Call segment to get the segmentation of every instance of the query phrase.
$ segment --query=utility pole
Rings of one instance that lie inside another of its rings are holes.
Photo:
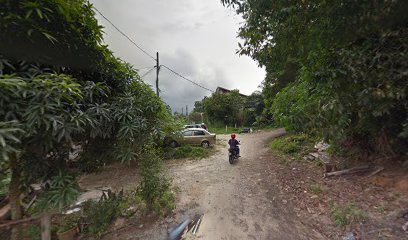
[[[156,52],[156,95],[159,96],[159,73],[160,69],[159,60],[159,52]]]
[[[186,116],[188,116],[188,105],[186,105]]]

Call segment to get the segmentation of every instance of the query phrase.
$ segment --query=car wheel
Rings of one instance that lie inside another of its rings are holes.
[[[202,147],[207,148],[210,146],[209,142],[207,141],[203,141],[201,144]]]
[[[178,145],[179,144],[175,141],[171,141],[169,145],[171,146],[169,147],[176,148]]]

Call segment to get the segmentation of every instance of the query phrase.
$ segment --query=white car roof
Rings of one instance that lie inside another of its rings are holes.
[[[185,131],[194,131],[192,130],[202,131],[206,132],[210,134],[208,131],[202,128],[189,128],[187,129],[183,129],[183,133]]]

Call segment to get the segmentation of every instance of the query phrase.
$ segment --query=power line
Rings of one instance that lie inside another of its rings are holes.
[[[125,37],[138,48],[138,49],[151,58],[155,61],[156,61],[155,57],[154,57],[148,53],[148,52],[143,49],[137,44],[129,37],[115,25],[106,17],[95,7],[93,6],[94,9],[107,21],[120,33]]]
[[[149,74],[152,70],[156,68],[156,66],[155,66],[150,69],[145,73],[140,77],[142,78]]]
[[[152,68],[152,66],[142,67],[142,68],[136,68],[136,70],[140,71],[140,70],[149,69]],[[154,67],[154,66],[153,66]]]
[[[178,73],[174,70],[164,65],[160,65],[170,71],[174,74],[195,85],[211,92],[215,92],[214,91],[199,84],[189,79]]]
[[[95,10],[97,12],[107,21],[121,34],[126,38],[141,51],[156,62],[157,62],[158,59],[157,59],[151,55],[137,44],[129,37],[115,25],[106,17],[95,7],[93,5],[93,7]],[[159,65],[161,66],[156,66],[150,69],[144,74],[140,77],[142,78],[148,74],[155,68],[159,69],[162,66],[170,71],[174,74],[193,84],[206,90],[211,92],[215,92],[214,91],[199,84],[185,77],[174,70],[164,65]],[[158,90],[158,85],[157,88]]]

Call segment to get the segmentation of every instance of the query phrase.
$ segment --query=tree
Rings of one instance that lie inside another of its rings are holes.
[[[203,103],[204,109],[210,121],[214,123],[214,122],[226,124],[241,124],[244,122],[238,122],[238,115],[243,111],[244,103],[244,98],[239,94],[238,90],[234,90],[228,93],[214,93],[209,97],[203,99]]]
[[[0,28],[2,32],[0,39],[0,141],[1,173],[11,171],[11,181],[9,185],[9,193],[13,221],[23,217],[20,205],[20,196],[31,183],[55,179],[60,172],[67,172],[67,157],[73,145],[81,146],[80,163],[93,162],[106,162],[109,158],[125,162],[137,160],[146,145],[152,144],[155,139],[166,131],[171,131],[173,121],[164,104],[140,78],[132,66],[115,57],[102,42],[102,27],[97,24],[91,4],[85,0],[59,1],[1,0],[0,5]],[[12,239],[21,239],[19,228],[13,228]]]
[[[239,52],[251,56],[261,65],[265,66],[267,72],[263,92],[267,109],[277,121],[292,129],[312,132],[335,143],[357,146],[365,152],[378,152],[394,154],[407,152],[408,141],[407,137],[408,127],[407,102],[408,86],[405,80],[407,62],[405,56],[408,52],[407,44],[408,40],[407,30],[408,16],[404,13],[408,7],[408,2],[403,0],[391,1],[348,1],[344,0],[322,1],[313,1],[221,0],[223,4],[234,8],[245,20],[237,35],[243,39]]]
[[[203,105],[203,101],[195,101],[194,106],[193,112],[198,112],[198,113],[206,111],[205,110]]]
[[[203,114],[205,113],[201,112],[194,112],[194,111],[189,114],[189,120],[195,123],[200,123],[204,122],[204,118]]]
[[[257,117],[261,116],[265,107],[265,106],[262,94],[260,91],[255,91],[255,92],[248,96],[245,100],[244,112],[246,117],[245,125],[251,125],[257,122]]]

